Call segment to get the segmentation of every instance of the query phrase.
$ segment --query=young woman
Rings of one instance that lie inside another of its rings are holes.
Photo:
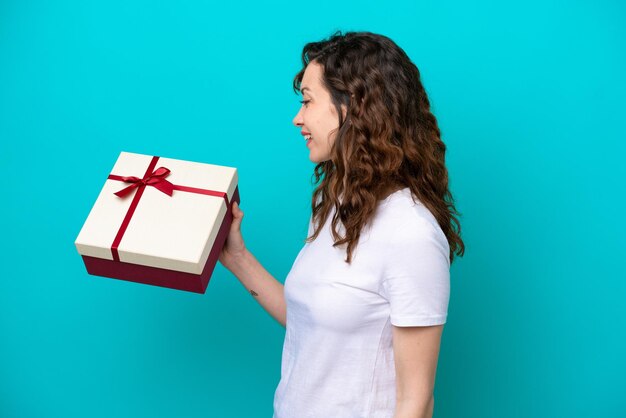
[[[243,212],[233,204],[234,221],[219,259],[270,314],[286,328],[280,381],[274,397],[274,418],[375,418],[432,417],[434,405],[433,392],[442,330],[447,317],[450,287],[449,270],[455,253],[463,256],[464,250],[444,159],[446,149],[417,69],[402,49],[387,37],[367,32],[337,32],[327,39],[305,45],[302,55],[303,68],[294,79],[293,88],[303,96],[302,106],[293,121],[305,138],[316,179],[308,236],[283,285],[270,275],[246,248],[240,230]]]

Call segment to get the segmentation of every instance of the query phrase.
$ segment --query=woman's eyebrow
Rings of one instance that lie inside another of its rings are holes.
[[[312,90],[308,87],[305,87],[301,88],[300,92],[303,93],[304,93],[304,90],[308,90],[310,91]]]

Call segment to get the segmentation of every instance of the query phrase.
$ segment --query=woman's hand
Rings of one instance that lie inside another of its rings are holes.
[[[241,224],[244,214],[238,206],[237,202],[232,202],[232,210],[233,218],[228,235],[219,256],[219,261],[226,267],[230,269],[230,264],[237,259],[243,256],[246,250],[241,232]]]

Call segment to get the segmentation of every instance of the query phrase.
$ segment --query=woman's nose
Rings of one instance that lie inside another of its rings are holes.
[[[292,122],[293,122],[293,124],[297,126],[301,126],[303,125],[302,112],[302,108],[300,108],[298,112],[295,116]]]

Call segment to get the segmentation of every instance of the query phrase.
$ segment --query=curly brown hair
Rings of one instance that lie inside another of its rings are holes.
[[[358,242],[362,228],[372,219],[378,203],[388,191],[400,187],[409,187],[414,196],[431,211],[449,242],[451,263],[455,254],[464,255],[464,244],[460,236],[460,225],[452,196],[448,188],[448,174],[445,164],[446,145],[441,140],[438,124],[430,109],[430,103],[420,79],[420,72],[404,51],[388,37],[368,32],[336,32],[322,41],[306,43],[302,52],[302,68],[294,78],[293,87],[298,94],[306,66],[314,60],[323,67],[323,85],[329,92],[338,115],[339,123],[330,153],[330,159],[319,163],[314,167],[315,184],[319,183],[313,192],[312,215],[316,226],[312,237],[307,237],[306,242],[311,242],[318,236],[333,206],[336,210],[332,220],[332,232],[336,247],[347,243],[347,263],[351,263],[353,250]],[[339,221],[345,227],[345,236],[341,236],[337,231]],[[347,108],[345,119],[341,108],[342,104]]]

